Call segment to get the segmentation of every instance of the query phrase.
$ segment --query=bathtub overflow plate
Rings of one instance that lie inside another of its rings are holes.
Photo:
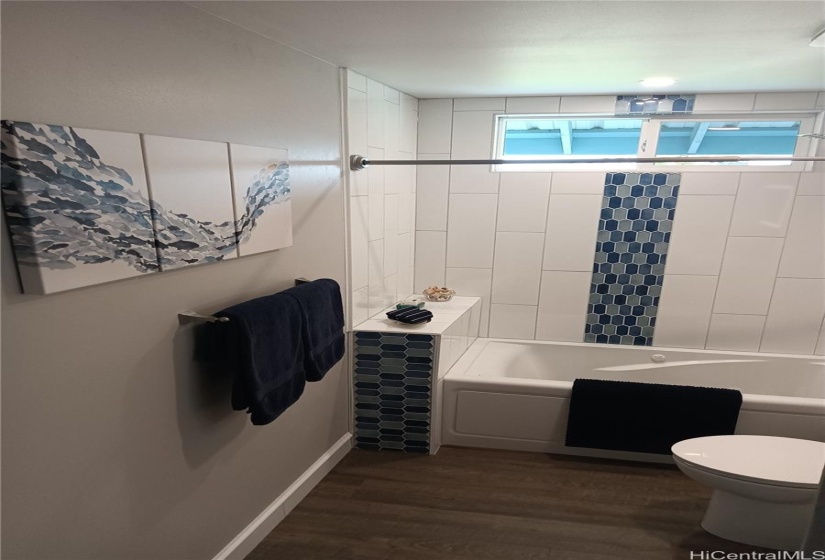
[[[655,363],[662,363],[666,361],[666,356],[661,354],[655,354],[651,356],[651,361]]]

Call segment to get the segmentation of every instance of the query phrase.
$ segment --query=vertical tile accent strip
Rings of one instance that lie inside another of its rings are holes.
[[[434,356],[434,336],[396,333],[358,332],[355,336],[354,368],[355,420],[355,433],[356,447],[366,449],[391,449],[412,452],[428,453],[430,444],[431,402]]]
[[[648,346],[652,344],[657,311],[665,269],[666,259],[678,195],[681,173],[608,173],[605,180],[604,197],[599,223],[585,335],[585,342]]]
[[[625,95],[617,96],[615,111],[616,115],[639,114],[687,114],[692,113],[696,95],[691,94],[673,94],[669,95]]]

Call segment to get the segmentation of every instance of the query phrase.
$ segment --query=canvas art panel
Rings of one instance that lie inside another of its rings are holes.
[[[175,269],[195,264],[215,262],[238,257],[227,144],[223,143],[147,135],[143,139],[160,265],[162,271]]]
[[[25,293],[45,294],[157,272],[158,268],[151,217],[151,210],[139,135],[15,121],[2,121],[2,192],[5,212]]]
[[[292,246],[292,220],[291,193],[287,150],[234,144],[230,144],[230,155],[232,174],[235,215],[239,254],[243,256]]]

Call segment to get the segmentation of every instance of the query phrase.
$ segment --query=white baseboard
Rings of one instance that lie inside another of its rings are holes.
[[[286,516],[332,469],[351,449],[352,433],[347,433],[328,450],[273,502],[266,508],[223,549],[212,560],[243,560]]]

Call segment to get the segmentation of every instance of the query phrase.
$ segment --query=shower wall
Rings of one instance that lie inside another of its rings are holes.
[[[480,336],[581,342],[586,339],[599,342],[783,353],[825,354],[825,165],[808,172],[767,171],[684,171],[677,173],[643,175],[596,171],[544,173],[522,172],[491,172],[488,166],[422,167],[418,169],[414,290],[418,292],[431,284],[446,285],[465,295],[482,296],[484,303]],[[429,159],[491,158],[495,114],[577,113],[612,114],[617,108],[617,96],[568,96],[421,100],[417,157]],[[601,302],[595,289],[610,271],[598,266],[612,261],[609,252],[618,250],[601,235],[613,191],[638,184],[667,187],[660,197],[673,196],[674,211],[659,224],[662,234],[645,252],[658,267],[650,277],[651,297],[637,314],[622,302]],[[697,95],[692,101],[693,112],[813,111],[825,109],[825,92]],[[603,335],[603,316],[627,318],[639,315],[648,340]],[[825,154],[822,142],[817,155]]]
[[[413,166],[377,167],[349,173],[349,212],[351,300],[351,324],[356,325],[413,292],[415,234],[414,236],[416,172]],[[345,121],[346,155],[362,155],[377,159],[416,159],[418,100],[408,95],[349,70],[344,70]]]

